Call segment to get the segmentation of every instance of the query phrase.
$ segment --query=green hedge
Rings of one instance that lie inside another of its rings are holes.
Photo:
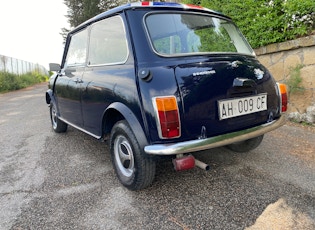
[[[187,3],[198,5],[221,12],[231,17],[241,30],[253,48],[256,48],[270,44],[295,39],[295,38],[311,34],[315,27],[315,0],[272,0],[268,1],[258,0],[183,0]]]
[[[32,72],[20,75],[10,73],[6,72],[0,72],[0,92],[6,92],[23,88],[33,85],[38,83],[47,81],[48,77],[37,72]]]

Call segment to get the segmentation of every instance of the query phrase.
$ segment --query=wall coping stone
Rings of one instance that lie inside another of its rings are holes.
[[[310,36],[303,37],[293,40],[283,42],[279,43],[270,44],[266,46],[260,47],[254,50],[257,56],[279,52],[284,51],[292,50],[305,47],[315,46],[315,35],[308,35]]]

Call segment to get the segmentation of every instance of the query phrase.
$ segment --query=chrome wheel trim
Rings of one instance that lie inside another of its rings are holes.
[[[54,105],[52,105],[51,112],[51,117],[53,129],[56,129],[57,127],[57,118],[58,120],[57,116],[57,112],[56,109]]]
[[[133,174],[135,170],[134,159],[133,151],[131,146],[129,142],[125,136],[120,135],[115,138],[114,145],[114,151],[115,161],[117,166],[119,170],[123,175],[127,177],[131,177]]]

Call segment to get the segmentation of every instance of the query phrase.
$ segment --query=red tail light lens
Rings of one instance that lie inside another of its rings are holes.
[[[170,96],[166,97],[157,97],[153,98],[153,103],[156,111],[157,119],[157,125],[160,138],[175,138],[180,136],[180,124],[178,108],[176,98],[173,96]]]
[[[281,112],[283,113],[287,111],[288,102],[288,98],[286,86],[285,84],[277,83],[279,91],[281,102]]]

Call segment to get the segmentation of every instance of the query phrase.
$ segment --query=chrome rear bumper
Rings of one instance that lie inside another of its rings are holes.
[[[237,142],[242,141],[256,137],[257,137],[273,130],[281,126],[285,123],[285,117],[283,114],[279,119],[251,128],[235,132],[225,134],[213,137],[182,142],[177,143],[165,144],[157,144],[153,145],[145,146],[144,150],[147,154],[158,155],[173,155],[186,153],[199,151],[214,148],[223,146]]]

